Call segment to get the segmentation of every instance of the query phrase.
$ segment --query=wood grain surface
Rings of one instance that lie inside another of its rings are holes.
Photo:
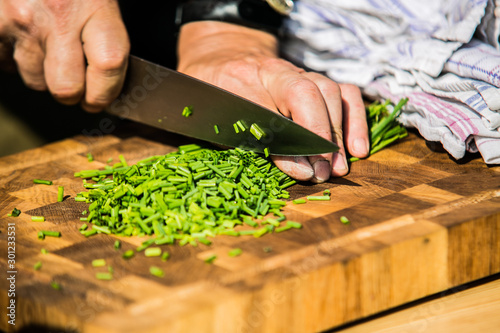
[[[79,217],[87,205],[73,201],[74,196],[83,190],[81,179],[73,178],[73,172],[103,167],[111,156],[116,162],[122,153],[130,164],[154,154],[164,154],[173,150],[183,139],[148,137],[139,133],[130,137],[109,136],[89,137],[80,136],[0,159],[0,275],[0,304],[2,315],[10,301],[8,271],[15,270],[16,326],[8,324],[8,317],[1,315],[0,330],[11,331],[25,329],[71,332],[315,332],[335,327],[456,286],[500,272],[500,166],[485,166],[479,155],[457,164],[446,153],[432,151],[425,142],[414,134],[365,160],[354,163],[348,176],[320,184],[301,183],[289,188],[293,199],[320,193],[325,189],[331,189],[333,199],[328,202],[311,202],[301,205],[288,204],[284,210],[288,218],[303,223],[303,228],[257,238],[222,236],[215,238],[211,246],[163,246],[172,256],[167,262],[139,254],[127,261],[121,258],[122,251],[136,248],[145,238],[121,238],[122,250],[112,248],[116,237],[102,234],[85,239],[79,232]],[[102,269],[92,267],[91,260],[103,257],[114,269],[114,279],[110,281],[97,280],[94,274]],[[15,268],[8,267],[6,250],[9,224],[15,225]],[[37,230],[61,230],[62,238],[37,239]],[[165,269],[165,277],[159,278],[148,274],[151,264]],[[63,202],[57,202],[57,185],[64,185],[66,197]],[[35,177],[54,181],[54,186],[32,184]],[[237,247],[244,251],[240,257],[230,257],[227,251]],[[6,217],[15,206],[23,212],[18,218]],[[47,222],[31,222],[30,215],[44,215]],[[218,254],[214,264],[205,264],[204,259],[213,254]],[[352,222],[345,226],[339,220],[343,215]],[[50,281],[57,281],[63,289],[51,288]],[[32,266],[39,260],[43,266],[36,272]],[[87,162],[87,151],[94,155],[94,162]],[[50,254],[41,254],[41,248],[47,249]]]

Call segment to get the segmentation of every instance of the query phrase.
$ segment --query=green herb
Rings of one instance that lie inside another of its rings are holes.
[[[234,257],[238,256],[242,254],[242,250],[240,248],[236,248],[231,250],[230,250],[228,254],[230,257]]]
[[[96,259],[92,260],[92,266],[95,267],[102,267],[106,266],[106,262],[105,259]]]
[[[42,254],[48,254],[49,253],[48,250],[47,250],[44,248],[42,248],[41,251]]]
[[[132,250],[128,250],[126,251],[122,254],[122,258],[124,259],[128,259],[132,258],[135,254],[136,253]]]
[[[88,225],[84,223],[84,224],[81,225],[79,229],[80,232],[85,231],[88,227]]]
[[[294,205],[295,204],[303,204],[307,202],[305,199],[301,198],[302,199],[296,199],[292,201]]]
[[[121,244],[120,240],[116,240],[114,243],[114,249],[118,250],[119,249],[121,248]]]
[[[36,222],[44,222],[45,220],[44,216],[31,216],[31,221]]]
[[[257,140],[261,140],[261,138],[265,136],[265,132],[255,123],[253,123],[250,128],[250,132],[254,135]]]
[[[291,227],[294,228],[298,228],[296,229],[302,228],[302,224],[294,221],[288,221],[287,220],[286,225]]]
[[[236,123],[238,127],[239,127],[242,132],[244,132],[247,128],[247,127],[243,121],[242,120],[238,120]]]
[[[38,238],[40,239],[44,239],[46,236],[51,237],[61,237],[61,232],[55,231],[49,231],[43,230],[38,232]]]
[[[237,123],[234,123],[233,126],[235,133],[237,133],[237,135],[240,131],[239,127],[238,127]]]
[[[33,182],[35,184],[53,185],[53,182],[48,180],[34,179]]]
[[[182,112],[182,116],[187,117],[191,116],[192,112],[193,114],[193,110],[192,106],[188,106],[184,107],[184,108]]]
[[[165,275],[163,270],[160,268],[155,266],[151,266],[150,269],[150,273],[154,276],[161,278]]]
[[[264,247],[263,250],[264,252],[268,253],[272,252],[272,247]]]
[[[329,189],[325,189],[323,192],[323,195],[326,195],[324,196],[329,195],[327,196],[331,195],[331,191]]]
[[[162,261],[166,261],[168,260],[170,256],[169,252],[163,252],[162,257],[161,255],[161,259]]]
[[[53,289],[57,290],[61,290],[62,288],[60,284],[55,281],[51,281],[50,284]]]
[[[34,266],[34,270],[40,270],[42,266],[42,263],[43,262],[39,261],[35,263]]]
[[[348,218],[344,216],[341,216],[340,219],[341,223],[345,224],[349,224],[350,222]]]
[[[114,273],[114,268],[113,270],[112,266],[108,266],[108,272],[112,274]]]
[[[264,154],[266,158],[270,156],[270,153],[268,147],[267,147],[265,148],[264,149]]]
[[[408,134],[406,129],[398,123],[397,119],[401,112],[402,107],[407,103],[408,98],[402,98],[391,112],[391,100],[386,100],[383,105],[378,101],[371,104],[366,108],[367,121],[370,132],[370,155],[374,154],[394,142],[407,136]],[[353,162],[360,159],[352,156],[349,160]]]
[[[58,202],[62,202],[64,199],[64,187],[62,186],[58,186],[58,193],[57,200]]]
[[[18,217],[21,213],[21,211],[19,209],[15,208],[14,208],[10,214],[7,215],[13,217]]]
[[[100,280],[112,280],[113,278],[112,273],[110,272],[97,272],[96,274],[96,278]]]
[[[330,201],[331,199],[332,198],[328,195],[325,195],[321,196],[306,196],[307,200],[312,201]]]
[[[216,255],[212,255],[210,256],[204,260],[206,263],[211,264],[214,262],[217,257]]]
[[[78,193],[75,200],[89,203],[87,219],[95,232],[90,234],[82,233],[89,237],[97,232],[122,236],[155,236],[136,249],[142,251],[154,243],[158,245],[178,242],[182,245],[189,244],[196,247],[198,243],[210,244],[209,238],[219,235],[240,236],[239,232],[236,228],[244,223],[256,229],[260,226],[255,220],[271,211],[276,212],[284,207],[289,194],[285,189],[296,182],[279,170],[271,161],[256,153],[237,148],[228,150],[216,150],[203,148],[194,144],[179,147],[178,151],[166,155],[152,156],[142,160],[133,165],[100,170],[85,170],[75,173],[75,176],[84,178],[83,184],[87,191]],[[247,234],[259,237],[274,230],[266,227]],[[286,218],[282,213],[273,223],[276,228]]]
[[[146,257],[160,256],[162,252],[161,248],[157,247],[151,247],[153,248],[149,248],[145,249],[144,253]]]
[[[214,130],[216,134],[219,134],[220,132],[218,126],[219,125],[214,125]]]
[[[88,154],[87,152],[87,158],[88,162],[90,162],[94,161],[94,159],[93,155],[89,152]]]

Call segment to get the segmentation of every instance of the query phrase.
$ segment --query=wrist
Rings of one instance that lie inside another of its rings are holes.
[[[278,53],[278,42],[275,36],[266,32],[228,23],[212,21],[202,21],[185,24],[181,28],[178,41],[178,68],[181,72],[190,65],[195,63],[202,62],[208,59],[213,60],[217,58],[221,61],[236,54],[240,56],[271,57],[276,57]]]

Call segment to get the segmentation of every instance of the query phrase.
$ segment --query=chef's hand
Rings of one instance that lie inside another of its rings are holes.
[[[82,107],[89,112],[99,111],[106,105],[112,102],[119,94],[125,75],[129,50],[129,39],[116,0],[0,0],[0,53],[0,60],[7,58],[5,53],[9,51],[26,86],[36,90],[49,90],[58,101],[65,104],[74,104],[81,102]]]
[[[182,26],[179,37],[178,54],[178,70],[238,94],[270,109],[279,112],[326,139],[335,141],[341,147],[338,153],[304,157],[291,157],[273,156],[273,160],[280,169],[297,180],[311,180],[315,182],[324,182],[332,176],[342,176],[348,173],[345,146],[354,157],[366,157],[369,149],[368,133],[365,110],[360,90],[352,85],[337,84],[326,77],[314,72],[307,72],[278,57],[278,43],[275,37],[268,33],[231,24],[211,21],[189,23]]]

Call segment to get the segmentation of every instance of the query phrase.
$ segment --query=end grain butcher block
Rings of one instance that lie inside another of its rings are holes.
[[[10,331],[23,327],[69,332],[312,332],[334,327],[464,283],[500,272],[500,167],[487,167],[479,157],[460,163],[453,162],[447,154],[431,151],[422,139],[412,134],[399,143],[364,160],[353,163],[350,175],[321,184],[299,184],[289,188],[292,199],[322,193],[326,188],[331,190],[331,201],[295,205],[290,202],[284,209],[288,219],[303,223],[303,228],[256,238],[249,236],[218,236],[210,246],[164,245],[172,256],[166,262],[139,254],[127,261],[120,256],[126,250],[135,248],[145,239],[136,237],[122,238],[122,250],[113,249],[116,237],[102,234],[86,238],[79,233],[81,212],[86,209],[86,204],[74,202],[75,195],[83,190],[81,180],[73,177],[74,172],[84,169],[102,168],[111,156],[116,162],[121,153],[130,164],[154,154],[166,154],[176,148],[142,136],[122,138],[115,136],[96,138],[77,137],[0,159],[0,238],[2,251],[0,289],[1,313],[5,313],[10,300],[11,285],[6,272],[15,270],[15,327],[8,323],[9,317],[2,315],[0,329]],[[103,257],[115,269],[112,281],[97,280],[91,261]],[[15,225],[15,266],[8,267],[7,241],[9,224]],[[39,240],[36,233],[41,229],[61,231],[62,237]],[[160,266],[166,274],[162,279],[148,273],[151,265]],[[64,185],[66,197],[63,202],[57,202],[57,185]],[[53,180],[54,186],[32,184],[35,178]],[[243,254],[237,257],[229,257],[228,250],[241,247]],[[23,212],[18,218],[6,217],[15,206]],[[31,222],[30,215],[44,215],[47,222]],[[203,260],[215,253],[218,258],[210,265]],[[350,224],[340,223],[340,216],[349,217]],[[60,291],[51,287],[52,280],[60,283]],[[95,160],[88,163],[87,152],[92,152]],[[32,267],[39,261],[43,262],[40,271]],[[41,254],[41,248],[48,249],[48,254]]]

